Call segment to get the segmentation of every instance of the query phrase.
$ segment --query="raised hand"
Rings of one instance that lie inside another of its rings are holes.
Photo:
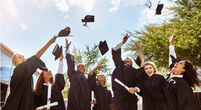
[[[174,42],[175,34],[172,35],[172,37],[171,35],[169,39],[170,45],[174,45]]]
[[[128,39],[128,34],[126,34],[123,39],[122,43],[125,44]]]
[[[60,61],[63,61],[63,57],[64,59],[63,54],[61,54],[60,59]]]
[[[66,41],[66,48],[68,49],[71,44],[71,42],[69,43],[67,39],[65,39]]]
[[[134,43],[134,46],[138,49],[136,50],[141,51],[141,47],[138,43]]]
[[[98,63],[97,68],[102,68],[103,67],[101,63]]]
[[[55,42],[57,37],[55,36],[52,38],[51,38],[49,42],[52,44]]]

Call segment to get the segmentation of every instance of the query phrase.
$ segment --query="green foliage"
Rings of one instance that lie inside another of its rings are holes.
[[[107,65],[109,60],[105,57],[107,56],[102,57],[99,51],[99,49],[95,49],[88,47],[90,46],[85,46],[85,49],[82,51],[78,49],[77,49],[74,47],[72,51],[76,65],[81,63],[85,65],[86,69],[87,69],[86,71],[87,75],[91,69],[92,70],[99,62],[103,65],[103,67],[97,70],[97,73],[101,72],[108,73],[110,72],[111,68],[110,69],[108,65]]]
[[[142,51],[145,57],[145,61],[150,60],[150,61],[154,61],[159,68],[168,67],[169,41],[169,36],[171,36],[174,32],[175,36],[175,50],[178,58],[184,60],[190,60],[195,66],[200,67],[201,65],[201,11],[201,1],[199,0],[176,0],[174,6],[169,9],[173,11],[174,13],[174,17],[172,18],[167,22],[164,21],[164,23],[160,24],[145,25],[143,30],[139,31],[130,32],[128,33],[132,35],[132,40],[127,44],[126,48],[124,48],[125,51],[129,51],[133,50],[137,52],[137,50],[133,45],[134,42],[139,42],[142,46]]]

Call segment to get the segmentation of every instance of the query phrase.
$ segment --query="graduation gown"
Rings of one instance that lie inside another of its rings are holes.
[[[52,103],[57,101],[58,103],[58,105],[56,106],[51,107],[50,110],[65,110],[65,106],[62,93],[61,91],[64,89],[65,83],[64,75],[62,74],[56,74],[55,79],[55,85],[52,86],[51,95],[51,103]],[[47,103],[47,95],[48,85],[43,85],[41,91],[41,93],[39,94],[34,94],[34,98],[35,108],[39,107],[40,106],[46,105]]]
[[[171,78],[168,82],[167,87],[167,93],[166,93],[168,100],[167,99],[168,105],[169,110],[200,110],[201,108],[200,108],[198,103],[196,101],[195,97],[194,97],[192,88],[187,84],[183,78],[175,77]]]
[[[161,75],[157,74],[153,74],[150,78],[147,74],[145,77],[142,83],[141,82],[140,91],[139,95],[141,95],[143,99],[143,110],[168,110],[165,94],[166,81],[164,77]],[[145,72],[144,74],[146,74]]]
[[[18,65],[14,70],[13,74],[11,78],[10,87],[10,93],[7,99],[5,104],[2,108],[2,110],[34,110],[34,101],[33,95],[34,97],[33,90],[33,83],[32,74],[37,70],[35,69],[40,68],[41,64],[40,66],[41,63],[45,64],[38,58],[39,57],[33,56],[32,57],[28,59],[24,62]]]
[[[84,76],[86,75],[80,73],[74,69],[75,67],[74,59],[72,55],[68,54],[66,54],[67,63],[68,67],[68,72],[67,72],[70,82],[70,86],[68,98],[68,103],[67,110],[90,110],[90,87],[88,83],[88,79]]]
[[[88,77],[91,88],[94,92],[96,100],[96,104],[94,106],[93,110],[111,110],[110,106],[112,97],[111,94],[111,92],[106,88],[108,87],[104,87],[98,83],[96,83],[96,73],[92,74],[94,75],[88,75]]]
[[[115,68],[112,74],[112,88],[114,92],[114,110],[137,110],[137,102],[138,100],[136,95],[134,94],[129,93],[126,89],[116,82],[113,80],[116,78],[122,82],[129,87],[134,87],[138,86],[139,83],[140,85],[141,75],[143,75],[139,72],[142,72],[142,69],[136,69],[129,65],[124,64],[124,63],[121,58],[121,48],[117,50],[116,51],[112,50],[112,55],[115,66]]]

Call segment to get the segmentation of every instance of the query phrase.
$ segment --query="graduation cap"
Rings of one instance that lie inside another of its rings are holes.
[[[58,44],[56,44],[56,47],[55,45],[54,49],[52,53],[55,57],[55,61],[56,60],[62,55],[62,45],[60,48]]]
[[[109,49],[108,45],[107,44],[106,40],[102,42],[101,40],[99,43],[99,49],[102,55],[104,55]]]
[[[156,13],[154,14],[160,15],[163,8],[164,4],[158,4],[156,9]]]
[[[45,64],[42,60],[38,60],[38,66],[39,64],[38,68],[41,70],[43,70],[47,71],[48,69]]]
[[[86,23],[82,25],[85,26],[86,26],[88,22],[94,22],[94,15],[87,15],[83,18],[85,19],[81,19],[82,22],[84,22]]]
[[[176,58],[172,55],[170,55],[171,59],[172,59],[172,63],[169,68],[172,69],[174,66],[174,64],[182,60]]]
[[[141,61],[139,57],[139,55],[135,60],[134,58],[135,63],[140,67],[141,65]]]
[[[145,6],[146,6],[151,9],[152,5],[152,2],[149,0],[148,0],[145,2]]]
[[[66,27],[66,28],[62,30],[59,32],[57,37],[64,37],[69,36],[70,32],[70,27]]]

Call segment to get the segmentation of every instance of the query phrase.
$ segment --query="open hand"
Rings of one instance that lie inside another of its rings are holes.
[[[103,67],[101,63],[98,63],[97,68],[99,68]]]
[[[128,39],[128,34],[126,34],[123,39],[122,43],[125,44]]]
[[[141,51],[141,47],[138,43],[134,43],[134,46],[138,49],[136,50]]]
[[[170,45],[174,45],[174,41],[175,35],[174,33],[171,37],[170,35],[169,42],[170,40]]]

